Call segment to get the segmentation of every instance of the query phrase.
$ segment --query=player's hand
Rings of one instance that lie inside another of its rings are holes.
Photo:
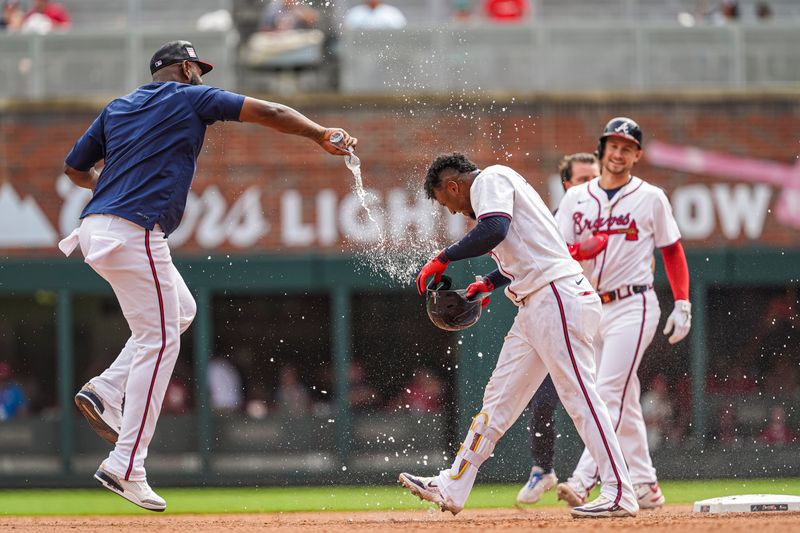
[[[668,339],[671,344],[675,344],[685,338],[689,332],[691,327],[691,303],[686,300],[676,300],[674,309],[668,318],[663,333],[668,336],[672,330],[672,334]]]
[[[347,155],[352,151],[348,149],[355,147],[358,141],[357,138],[351,136],[344,130],[340,128],[326,128],[322,140],[320,144],[324,150],[333,155],[343,156]],[[338,133],[342,135],[342,139],[335,142],[331,142],[331,137]]]
[[[441,279],[443,273],[447,268],[450,261],[442,250],[437,256],[426,263],[422,268],[416,278],[416,284],[419,295],[424,295],[427,287],[426,280],[433,275],[434,277],[434,283],[438,283]]]
[[[480,293],[491,293],[495,288],[494,284],[488,278],[477,276],[474,282],[467,286],[465,297],[469,299]],[[490,303],[490,298],[487,296],[482,299],[481,304],[482,308],[484,308]]]

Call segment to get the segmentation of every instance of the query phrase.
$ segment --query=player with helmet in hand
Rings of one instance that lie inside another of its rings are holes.
[[[640,384],[637,371],[643,355],[652,340],[659,322],[660,308],[653,286],[652,257],[655,248],[661,248],[666,272],[675,302],[664,331],[673,345],[688,335],[691,324],[691,306],[689,300],[689,273],[678,227],[665,192],[630,173],[643,154],[643,134],[638,124],[630,118],[618,117],[608,121],[599,140],[598,151],[602,173],[585,184],[570,188],[560,203],[556,218],[559,228],[568,244],[604,233],[608,239],[604,250],[595,257],[583,262],[584,269],[603,301],[603,312],[595,343],[598,391],[607,404],[636,492],[640,509],[659,508],[665,501],[650,457],[640,399]],[[603,485],[606,479],[593,460],[595,453],[587,447],[569,481],[558,485],[557,496],[572,506],[583,506],[599,475]]]
[[[251,122],[285,133],[306,137],[330,154],[344,156],[357,141],[341,129],[323,127],[292,108],[203,85],[202,78],[213,66],[201,60],[189,41],[171,41],[158,48],[150,62],[152,81],[108,104],[74,146],[65,161],[65,174],[77,185],[94,191],[91,199],[81,215],[81,226],[58,245],[68,255],[79,245],[87,263],[112,286],[132,334],[112,365],[81,388],[75,397],[76,404],[97,434],[115,446],[93,476],[103,487],[148,510],[164,511],[167,503],[148,485],[144,463],[171,375],[179,353],[180,335],[191,325],[197,306],[184,280],[173,264],[167,238],[180,224],[208,126],[217,121]],[[334,133],[342,137],[338,144],[330,141]],[[94,166],[103,159],[102,172]]]
[[[608,481],[595,501],[571,511],[575,517],[624,517],[637,515],[638,505],[608,411],[595,386],[593,337],[600,319],[601,305],[599,297],[582,274],[582,268],[571,256],[552,215],[538,194],[522,176],[507,166],[494,165],[481,170],[461,153],[438,156],[429,166],[424,185],[427,196],[444,206],[453,214],[460,213],[478,222],[459,242],[448,247],[424,265],[416,280],[418,292],[424,294],[429,276],[437,283],[451,262],[489,253],[498,265],[496,270],[469,285],[467,294],[487,293],[501,287],[518,309],[484,393],[482,410],[474,416],[466,437],[450,468],[430,478],[402,472],[398,480],[415,495],[455,514],[462,510],[474,484],[479,468],[491,455],[497,442],[520,415],[548,373],[583,441],[597,459],[603,479]]]
[[[530,401],[531,418],[529,429],[529,437],[532,465],[527,481],[519,491],[516,498],[517,505],[529,505],[537,503],[546,492],[555,488],[558,482],[554,469],[554,461],[556,432],[555,427],[555,412],[559,399],[552,378],[548,375]],[[572,187],[586,182],[600,174],[599,164],[596,155],[589,153],[576,153],[563,156],[559,162],[558,169],[564,191]],[[601,233],[587,238],[584,242],[572,244],[569,249],[573,258],[580,261],[593,258],[605,248],[608,240],[607,235]]]

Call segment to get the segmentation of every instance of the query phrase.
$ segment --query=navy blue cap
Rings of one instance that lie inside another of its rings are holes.
[[[213,66],[206,62],[200,60],[194,47],[191,42],[183,40],[178,40],[165,43],[155,52],[150,61],[150,68],[151,74],[171,64],[179,63],[185,60],[197,63],[200,67],[203,75],[212,70]]]

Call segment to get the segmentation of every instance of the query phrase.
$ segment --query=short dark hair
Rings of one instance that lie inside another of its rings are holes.
[[[562,182],[569,181],[572,177],[572,164],[576,162],[587,163],[591,164],[598,163],[598,160],[595,154],[589,153],[576,153],[574,154],[566,155],[559,161],[558,169]]]
[[[441,174],[444,170],[453,169],[460,173],[464,173],[478,170],[478,167],[464,155],[458,152],[454,152],[450,154],[440,154],[429,166],[425,180],[424,187],[428,199],[435,199],[434,191],[441,185]]]

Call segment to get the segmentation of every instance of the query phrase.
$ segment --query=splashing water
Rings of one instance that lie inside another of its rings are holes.
[[[345,164],[354,176],[354,185],[353,190],[359,199],[362,206],[366,212],[369,220],[377,227],[381,242],[385,240],[380,226],[373,216],[370,209],[367,204],[368,196],[363,186],[363,182],[361,170],[361,163],[359,158],[353,151],[352,146],[348,149],[350,154],[345,157]]]
[[[377,229],[378,241],[366,243],[350,242],[350,246],[355,248],[355,252],[365,267],[374,273],[385,276],[397,282],[405,284],[413,280],[420,266],[438,252],[441,246],[431,240],[415,238],[415,234],[391,235],[385,235],[382,226],[373,215],[374,202],[377,198],[364,188],[360,159],[353,152],[352,148],[348,148],[350,154],[345,157],[345,164],[354,176],[353,192],[358,198],[370,222]]]

